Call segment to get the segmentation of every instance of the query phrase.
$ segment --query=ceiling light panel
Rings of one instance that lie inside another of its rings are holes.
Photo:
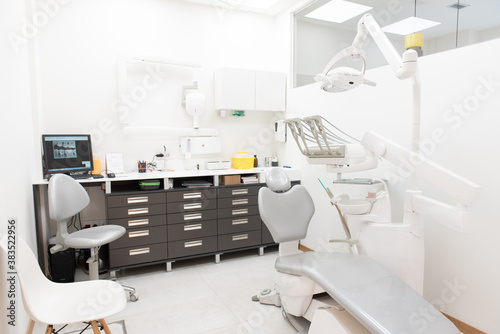
[[[383,31],[387,33],[391,33],[405,36],[406,35],[421,31],[432,27],[441,24],[441,23],[415,17],[412,16],[403,20],[394,23],[389,25],[382,28]]]
[[[340,0],[332,0],[324,5],[308,13],[305,17],[326,21],[337,23],[342,23],[346,21],[362,14],[372,9],[372,7],[361,5],[346,1]]]

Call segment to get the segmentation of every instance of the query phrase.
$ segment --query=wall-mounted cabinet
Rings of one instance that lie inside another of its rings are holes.
[[[272,111],[285,111],[286,103],[286,75],[283,73],[230,68],[220,68],[215,73],[215,106],[216,110],[249,110]]]

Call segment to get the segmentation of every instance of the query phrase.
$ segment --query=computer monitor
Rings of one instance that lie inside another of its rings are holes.
[[[46,134],[42,136],[43,158],[45,175],[49,176],[56,173],[73,174],[93,171],[93,158],[91,140],[90,134],[77,134],[73,135],[65,134],[58,134],[50,135]]]

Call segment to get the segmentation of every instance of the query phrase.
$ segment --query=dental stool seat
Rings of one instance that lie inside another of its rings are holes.
[[[123,227],[118,225],[104,225],[80,230],[67,235],[64,240],[65,245],[72,248],[87,248],[98,247],[102,245],[107,244],[117,239],[117,236],[121,236],[125,232]]]
[[[390,334],[395,333],[421,333],[425,325],[425,333],[454,334],[460,333],[450,321],[421,296],[398,277],[387,270],[384,266],[367,256],[341,253],[306,252],[298,254],[280,257],[276,260],[275,267],[278,271],[287,274],[307,277],[320,286],[347,311],[372,333]]]

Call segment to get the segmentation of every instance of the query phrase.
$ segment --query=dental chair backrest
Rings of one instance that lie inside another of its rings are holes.
[[[299,240],[305,238],[310,221],[315,211],[314,204],[310,195],[306,189],[301,185],[295,185],[292,187],[289,179],[286,173],[282,169],[274,168],[267,173],[266,178],[267,188],[263,187],[259,190],[258,199],[258,205],[261,218],[268,228],[275,242],[280,243]]]

